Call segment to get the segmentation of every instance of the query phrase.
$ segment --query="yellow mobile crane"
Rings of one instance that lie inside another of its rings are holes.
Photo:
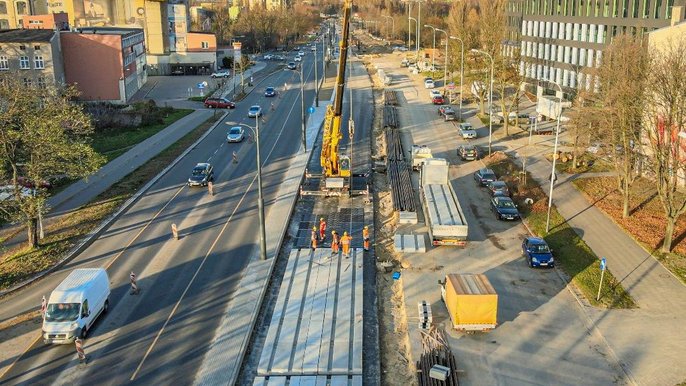
[[[339,154],[339,143],[342,138],[341,128],[343,93],[345,84],[345,74],[347,58],[349,31],[349,26],[352,2],[351,0],[346,0],[343,7],[343,15],[342,38],[340,42],[340,55],[335,87],[335,98],[333,104],[327,107],[320,160],[324,176],[327,180],[331,178],[338,181],[342,187],[342,178],[351,176],[351,166],[350,157]]]

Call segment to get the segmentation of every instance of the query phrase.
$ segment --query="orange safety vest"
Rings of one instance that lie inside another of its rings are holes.
[[[369,239],[369,230],[367,229],[363,229],[363,238],[365,239]]]
[[[347,246],[349,245],[352,238],[348,235],[349,236],[345,236],[341,237],[341,242],[343,246]]]

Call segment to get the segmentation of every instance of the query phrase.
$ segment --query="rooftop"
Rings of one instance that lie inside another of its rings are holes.
[[[9,30],[0,30],[0,42],[9,43],[21,43],[44,42],[49,42],[56,32],[52,30],[36,29],[11,29]]]
[[[121,35],[122,37],[136,34],[143,33],[143,29],[137,28],[127,28],[105,27],[88,27],[86,28],[78,28],[77,32],[84,34],[112,35]]]

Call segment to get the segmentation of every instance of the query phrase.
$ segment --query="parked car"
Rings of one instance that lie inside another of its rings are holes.
[[[272,60],[274,59],[274,55],[272,54],[265,54],[263,58],[265,59],[263,60]]]
[[[223,98],[210,97],[206,99],[205,98],[204,105],[206,108],[226,108],[231,109],[235,108],[235,103],[228,100],[229,99]]]
[[[244,138],[244,131],[243,127],[239,126],[235,126],[230,128],[227,134],[227,141],[228,143],[237,142],[242,142]]]
[[[262,110],[260,106],[258,105],[254,105],[249,108],[248,115],[249,118],[254,118],[262,116]]]
[[[188,179],[187,186],[206,186],[209,182],[214,180],[213,167],[208,163],[198,163],[193,169],[191,175]]]
[[[295,70],[297,68],[297,64],[294,62],[289,62],[287,65],[287,69],[291,70]]]
[[[439,96],[434,96],[432,99],[432,103],[435,105],[441,105],[444,103],[444,99],[442,95],[437,95]]]
[[[212,79],[213,78],[227,78],[231,76],[230,70],[226,69],[222,69],[215,72],[210,75]]]
[[[295,62],[300,62],[302,61],[302,57],[300,56],[296,56],[294,59]]]
[[[477,134],[476,130],[474,130],[472,125],[470,124],[472,123],[464,122],[459,124],[459,133],[462,138],[467,139],[472,139],[477,138]]]
[[[478,149],[473,145],[461,145],[458,149],[457,151],[462,160],[467,161],[477,160],[479,157]]]
[[[439,114],[443,117],[445,121],[452,121],[457,119],[456,113],[454,109],[452,107],[448,106],[440,106],[438,110]]]
[[[265,94],[264,92],[265,97],[272,97],[276,96],[276,91],[274,87],[267,87],[265,90]]]
[[[485,186],[490,182],[497,180],[497,178],[494,172],[490,169],[486,168],[483,168],[478,170],[478,171],[474,173],[474,178],[477,183],[481,186]]]
[[[302,51],[299,51],[297,55],[301,57],[305,56],[305,52],[301,50]]]
[[[431,90],[430,89],[429,94],[430,99],[432,99],[437,96],[442,96],[441,92],[437,90]]]
[[[520,217],[517,207],[511,198],[509,197],[496,196],[491,199],[491,207],[495,214],[497,219],[502,220],[518,220]]]
[[[503,181],[492,181],[487,184],[487,187],[492,196],[499,196],[510,197],[510,193],[507,184]]]
[[[16,198],[15,193],[15,186],[10,184],[11,185],[4,185],[0,186],[0,201],[10,200],[14,200]],[[28,188],[20,185],[19,189],[21,193],[19,193],[21,197],[29,197],[33,195],[33,189]]]
[[[424,82],[424,87],[428,89],[433,89],[435,86],[434,80],[430,78],[431,79],[426,79]]]
[[[522,243],[522,252],[528,263],[529,267],[545,267],[554,268],[554,258],[552,254],[552,251],[547,244],[544,239],[537,237],[526,237]]]

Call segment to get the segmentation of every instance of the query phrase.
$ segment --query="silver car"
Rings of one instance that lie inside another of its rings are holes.
[[[248,112],[248,117],[250,118],[254,118],[262,116],[262,111],[261,107],[257,105],[252,105],[254,106],[251,106]]]
[[[244,130],[243,128],[239,126],[235,126],[230,128],[227,134],[227,142],[230,143],[235,142],[239,142],[243,141],[244,137]]]
[[[472,139],[477,138],[477,134],[473,127],[470,123],[464,122],[459,124],[459,132],[463,139]]]

